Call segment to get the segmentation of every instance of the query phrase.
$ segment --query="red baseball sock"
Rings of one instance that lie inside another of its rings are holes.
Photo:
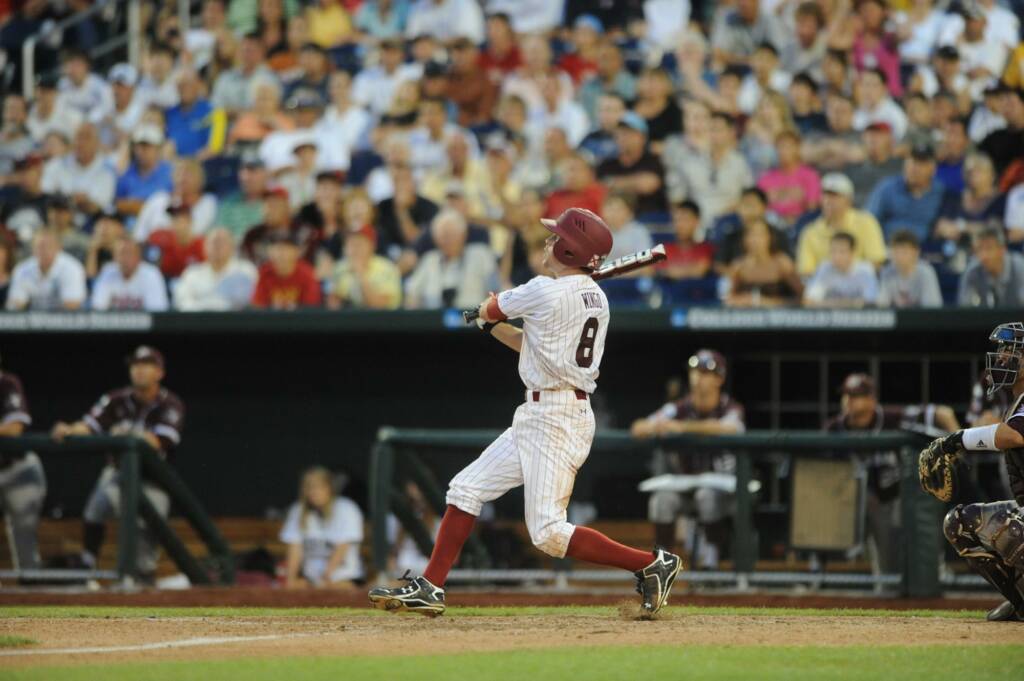
[[[476,517],[452,505],[448,505],[440,526],[430,560],[423,576],[436,586],[443,586],[451,569],[457,558],[474,525]]]
[[[628,547],[612,540],[601,533],[590,528],[577,526],[571,536],[566,555],[568,557],[597,564],[617,567],[634,572],[641,570],[654,560],[654,553],[647,551],[642,551]]]

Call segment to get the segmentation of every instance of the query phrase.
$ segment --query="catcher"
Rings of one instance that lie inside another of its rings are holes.
[[[980,574],[1008,600],[987,614],[988,621],[1024,621],[1024,482],[1024,375],[1021,371],[1024,354],[1024,323],[1001,324],[990,334],[990,340],[996,343],[996,350],[986,354],[986,378],[990,397],[1005,388],[1010,388],[1012,400],[1001,422],[959,431],[933,441],[919,456],[919,475],[923,489],[943,502],[950,502],[957,496],[958,472],[962,456],[971,451],[1002,451],[1009,476],[1011,492],[1016,499],[998,502],[957,505],[945,515],[943,528],[946,538],[974,571]]]

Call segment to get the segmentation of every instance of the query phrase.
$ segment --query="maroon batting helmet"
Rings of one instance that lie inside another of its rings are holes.
[[[601,217],[588,210],[580,208],[568,208],[556,220],[542,219],[541,223],[558,237],[553,247],[553,256],[565,266],[593,269],[599,267],[612,248],[613,238],[610,230]]]

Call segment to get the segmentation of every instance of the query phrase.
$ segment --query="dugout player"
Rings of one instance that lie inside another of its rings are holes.
[[[449,483],[446,509],[431,557],[422,576],[410,578],[406,587],[373,589],[368,595],[374,606],[392,611],[409,610],[437,616],[445,611],[444,583],[484,504],[519,486],[524,486],[526,524],[534,545],[555,559],[566,557],[629,570],[635,574],[643,615],[652,616],[664,606],[682,563],[679,557],[662,549],[642,551],[618,543],[592,529],[567,523],[567,510],[577,472],[588,457],[596,426],[589,396],[595,389],[610,319],[606,295],[590,276],[612,249],[613,236],[601,217],[585,209],[569,208],[556,220],[540,221],[552,233],[546,241],[543,262],[552,277],[538,276],[521,286],[493,295],[478,306],[480,328],[519,354],[519,374],[526,388],[525,401],[516,411],[511,427],[505,431]],[[524,320],[522,329],[504,322],[516,318]]]
[[[722,390],[728,372],[724,356],[715,350],[701,349],[688,359],[687,366],[690,392],[681,399],[669,402],[648,417],[636,420],[630,429],[634,437],[644,438],[661,435],[688,433],[707,435],[737,434],[745,431],[743,407]],[[735,511],[735,495],[711,488],[700,488],[691,493],[659,491],[652,494],[649,501],[648,517],[655,526],[656,543],[670,550],[675,546],[676,520],[680,515],[695,518],[697,523],[694,563],[710,569],[717,567],[719,558],[728,551],[732,517]],[[677,452],[665,452],[655,457],[654,473],[698,474],[709,471],[735,474],[735,456],[721,452],[716,454],[694,453],[683,457]]]
[[[126,358],[129,369],[131,385],[105,393],[81,420],[71,423],[59,422],[54,425],[51,435],[58,440],[70,435],[108,434],[113,435],[134,435],[146,441],[165,460],[180,443],[184,417],[184,405],[176,395],[161,385],[165,372],[164,357],[156,348],[142,345]],[[82,561],[87,568],[95,569],[104,539],[105,521],[118,517],[120,497],[119,477],[116,465],[108,464],[102,472],[86,504],[83,514],[83,548]],[[139,536],[137,564],[142,580],[151,580],[155,573],[159,551],[158,542],[139,520],[142,531]],[[166,519],[169,512],[170,501],[166,491],[143,479],[142,491],[160,515]]]
[[[1008,391],[1012,401],[999,422],[958,431],[938,441],[943,453],[954,454],[966,449],[968,462],[973,451],[1002,451],[1006,465],[1013,499],[998,502],[957,505],[945,515],[943,528],[946,538],[974,571],[982,576],[1008,600],[988,613],[989,621],[1024,621],[1024,495],[1024,373],[1020,370],[1024,355],[1024,323],[999,324],[989,337],[996,345],[996,351],[986,353],[986,372],[988,380],[988,395],[993,396],[1002,391]]]
[[[942,405],[883,406],[879,403],[874,379],[864,373],[854,373],[847,376],[841,387],[841,412],[825,424],[825,429],[831,433],[864,432],[876,433],[882,430],[894,430],[924,426],[950,432],[959,429],[959,424],[952,408]],[[877,559],[877,570],[882,573],[900,572],[900,534],[902,525],[898,500],[901,476],[898,454],[894,451],[858,453],[854,456],[867,471],[866,533],[873,540]]]
[[[0,454],[0,506],[5,517],[8,540],[15,570],[39,568],[37,528],[46,489],[45,474],[39,457],[33,451],[16,454]],[[21,382],[15,374],[0,370],[0,437],[18,437],[31,423],[31,418]]]

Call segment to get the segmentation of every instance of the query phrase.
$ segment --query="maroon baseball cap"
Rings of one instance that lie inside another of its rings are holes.
[[[867,373],[853,373],[846,377],[842,385],[841,390],[841,395],[860,396],[875,396],[875,381]]]
[[[264,190],[263,194],[263,198],[280,198],[286,201],[289,201],[289,193],[287,189],[281,186],[271,186]]]
[[[164,358],[161,352],[151,346],[143,345],[135,349],[125,360],[128,365],[132,365],[138,363],[151,363],[163,369],[165,365]]]
[[[701,349],[688,359],[687,366],[691,369],[715,373],[725,379],[727,367],[725,359],[723,355],[715,350],[707,349]]]

